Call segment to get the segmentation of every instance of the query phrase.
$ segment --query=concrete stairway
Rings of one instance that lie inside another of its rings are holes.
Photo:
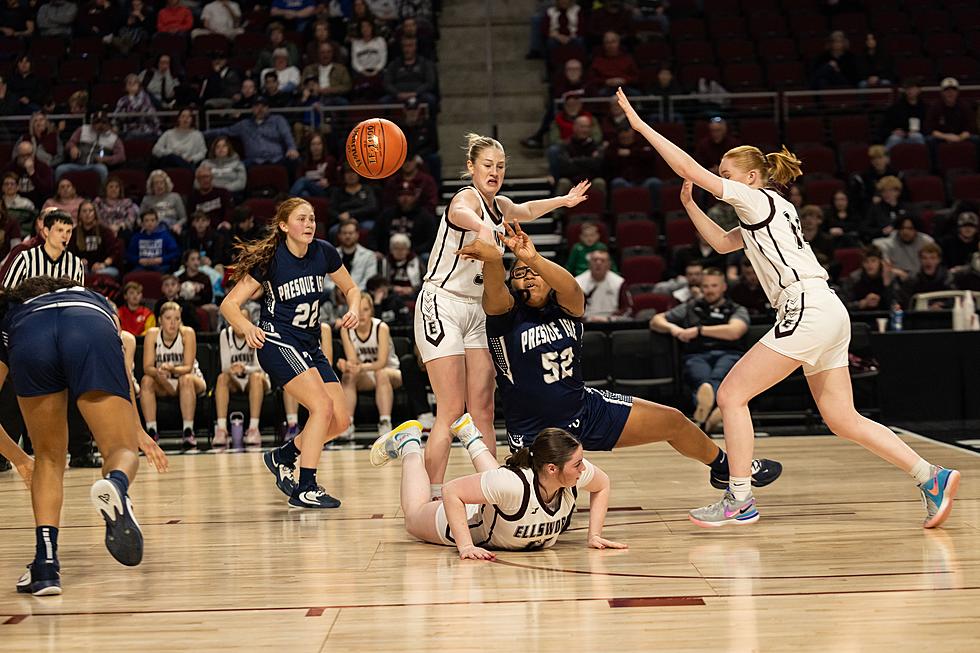
[[[518,141],[536,130],[543,112],[546,86],[542,80],[542,61],[523,59],[528,47],[529,19],[535,8],[535,0],[451,0],[446,2],[440,18],[439,67],[442,107],[439,119],[439,134],[445,179],[452,179],[464,168],[463,135],[471,131],[492,136],[493,124],[497,126],[497,136],[508,151],[508,178],[539,177],[547,173],[541,152],[525,151]],[[488,77],[488,60],[492,48],[493,78]],[[486,28],[488,11],[490,15],[491,33]]]

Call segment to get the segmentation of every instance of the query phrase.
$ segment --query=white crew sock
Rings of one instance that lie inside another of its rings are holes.
[[[389,415],[379,415],[379,422],[386,422],[390,423],[391,421],[391,416]]]
[[[193,431],[194,424],[193,420],[183,420],[183,424],[182,429],[185,430],[191,429],[189,430]]]
[[[923,458],[920,458],[913,466],[909,473],[916,482],[917,484],[921,485],[927,482],[932,476],[932,465]]]
[[[729,487],[730,490],[737,500],[743,501],[749,498],[752,494],[751,483],[751,477],[738,477],[730,476]]]
[[[441,484],[430,484],[430,498],[442,498],[442,489],[443,485]]]
[[[260,420],[259,418],[250,418],[249,425],[248,429],[258,429]]]
[[[295,426],[298,422],[298,413],[287,413],[286,417],[287,425],[290,427]]]
[[[218,429],[227,430],[227,418],[217,418],[217,427]]]
[[[155,421],[149,421],[147,422],[146,423],[146,428],[148,431],[151,430],[156,430],[157,428],[157,422]]]

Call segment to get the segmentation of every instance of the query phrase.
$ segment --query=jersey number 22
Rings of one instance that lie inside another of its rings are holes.
[[[319,300],[309,303],[305,303],[299,304],[296,308],[292,325],[303,329],[314,328],[317,324],[319,320]]]
[[[546,352],[541,354],[541,363],[545,371],[544,376],[544,382],[547,384],[552,384],[557,382],[564,378],[570,377],[573,373],[574,351],[572,347],[568,347],[560,352]]]

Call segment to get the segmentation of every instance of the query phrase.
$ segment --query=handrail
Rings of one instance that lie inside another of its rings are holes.
[[[333,106],[316,105],[300,107],[269,108],[270,114],[304,114],[316,111],[321,122],[326,114],[338,114],[359,111],[382,111],[403,109],[405,105],[398,103],[389,103],[385,104],[365,104]],[[237,119],[243,114],[250,114],[250,109],[237,108],[205,109],[205,130],[212,129],[211,122],[212,117],[229,116]]]

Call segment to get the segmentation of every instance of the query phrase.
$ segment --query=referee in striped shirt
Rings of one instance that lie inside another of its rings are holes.
[[[43,244],[20,252],[14,260],[3,279],[3,288],[14,288],[27,279],[39,276],[50,276],[56,278],[66,277],[83,287],[85,280],[85,267],[83,261],[66,249],[71,238],[74,224],[70,215],[63,211],[56,210],[48,212],[45,216],[41,235],[44,240]]]

